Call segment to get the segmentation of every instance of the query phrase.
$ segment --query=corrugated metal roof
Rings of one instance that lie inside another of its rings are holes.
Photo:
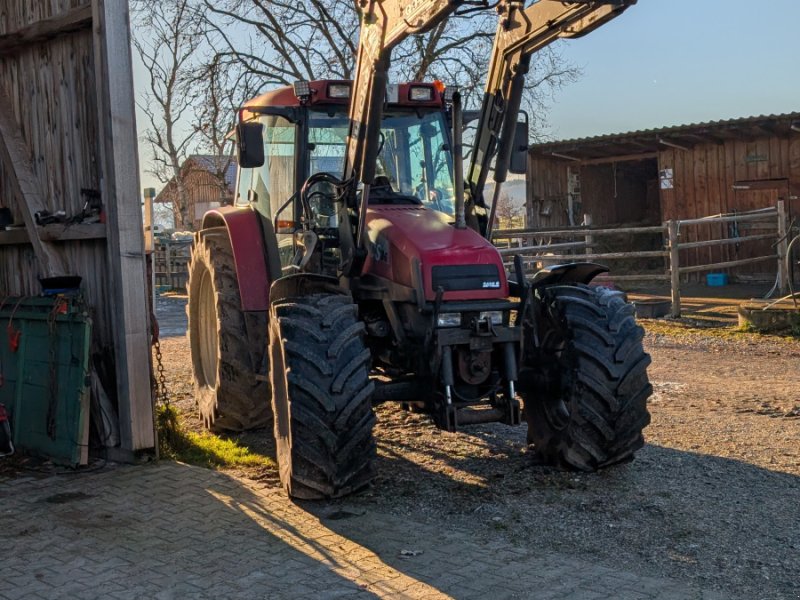
[[[716,133],[727,133],[729,137],[737,133],[750,134],[754,128],[763,127],[767,129],[762,135],[788,133],[795,122],[800,126],[800,111],[782,114],[764,115],[679,125],[602,135],[546,142],[531,145],[531,151],[536,154],[543,154],[549,152],[563,152],[582,149],[599,151],[600,147],[611,144],[636,143],[641,151],[658,150],[659,139],[680,140],[681,136],[712,136]],[[613,154],[610,149],[603,154]]]

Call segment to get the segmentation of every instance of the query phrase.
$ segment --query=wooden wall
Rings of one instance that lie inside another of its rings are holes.
[[[93,319],[93,355],[104,358],[110,368],[104,375],[105,390],[118,401],[123,451],[134,451],[154,447],[148,320],[146,305],[142,225],[129,38],[127,2],[116,0],[0,0],[0,206],[10,208],[16,223],[26,223],[26,229],[14,232],[0,231],[0,297],[40,294],[39,276],[69,273],[83,277],[82,288]],[[37,227],[33,221],[34,210],[64,211],[69,218],[80,214],[86,200],[80,190],[89,189],[100,194],[107,223],[56,228]]]
[[[569,161],[536,157],[532,157],[529,162],[528,179],[528,187],[526,208],[527,216],[527,227],[539,227],[543,228],[563,226],[570,224],[568,216],[568,176],[570,165]]]
[[[592,215],[594,225],[657,224],[672,219],[689,219],[724,213],[739,212],[775,206],[779,198],[785,199],[791,217],[800,216],[800,196],[800,133],[769,135],[766,131],[764,137],[753,139],[736,139],[730,134],[720,135],[716,142],[704,142],[682,149],[662,147],[657,156],[657,171],[671,169],[673,173],[672,187],[662,186],[649,168],[643,170],[638,183],[634,164],[645,165],[647,160],[618,162],[615,178],[613,156],[581,162],[531,155],[529,172],[527,214],[529,227],[568,226],[568,170],[580,170],[580,204],[576,209],[577,221],[583,213]],[[771,252],[771,244],[767,241],[686,251],[681,260],[687,265],[714,263],[765,255]],[[681,233],[683,241],[695,241],[772,232],[757,224],[743,224],[735,231],[727,226],[686,227]],[[734,270],[738,274],[764,279],[774,276],[775,266],[766,262]],[[713,136],[713,129],[706,128],[705,137]]]
[[[196,231],[200,229],[203,216],[209,209],[233,203],[233,191],[227,188],[227,184],[221,183],[217,175],[203,168],[192,165],[190,159],[184,166],[185,173],[184,180],[189,202],[188,213],[189,218],[192,222],[192,230]],[[180,215],[174,200],[177,193],[177,187],[173,178],[156,197],[156,203],[172,204],[173,213],[177,230],[180,229]]]
[[[789,136],[775,136],[752,140],[722,140],[718,143],[699,144],[686,150],[666,149],[659,153],[659,169],[674,169],[673,188],[660,190],[662,220],[696,218],[723,213],[740,212],[776,206],[779,198],[785,199],[789,213],[796,216],[800,205],[792,196],[800,196],[800,133]],[[767,241],[749,243],[738,246],[717,247],[687,251],[682,258],[688,264],[712,263],[753,257],[771,253],[771,244]],[[681,232],[683,241],[697,241],[735,235],[755,235],[772,232],[773,228],[765,229],[764,224],[743,224],[735,230],[727,226],[690,227]],[[756,265],[735,269],[736,274],[764,279],[774,276],[775,266],[766,262]],[[748,186],[755,189],[735,189]]]

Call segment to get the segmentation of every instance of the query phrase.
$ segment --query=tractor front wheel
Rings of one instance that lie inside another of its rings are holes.
[[[371,404],[374,387],[368,376],[370,357],[363,340],[364,325],[357,318],[357,308],[348,295],[317,294],[274,303],[270,317],[270,356],[277,455],[281,482],[291,497],[302,499],[318,499],[340,497],[366,486],[373,479],[373,462],[376,452],[373,431],[375,419]]]
[[[215,431],[239,431],[269,426],[272,416],[269,402],[270,392],[267,377],[267,312],[246,313],[242,311],[237,274],[227,230],[222,227],[199,233],[196,238],[189,267],[188,300],[187,311],[195,393],[201,418],[206,428]]]
[[[643,348],[643,329],[635,323],[633,306],[627,303],[620,292],[582,285],[564,285],[541,289],[533,305],[535,316],[525,320],[525,341],[519,382],[528,428],[528,442],[534,446],[538,460],[544,463],[589,472],[631,459],[644,442],[642,432],[650,420],[646,404],[652,390],[647,373],[650,358]]]

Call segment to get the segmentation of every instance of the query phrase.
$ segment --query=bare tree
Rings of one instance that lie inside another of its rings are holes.
[[[140,102],[149,123],[143,139],[151,146],[154,156],[150,171],[173,190],[177,228],[190,228],[193,219],[186,187],[185,161],[193,152],[214,156],[210,170],[220,185],[220,198],[227,194],[225,175],[231,163],[233,147],[225,138],[235,123],[236,107],[265,88],[289,84],[299,79],[350,79],[353,75],[359,30],[359,16],[353,0],[132,0],[137,30],[134,43],[150,76],[149,89]],[[480,103],[497,20],[492,11],[469,8],[422,35],[407,40],[394,52],[393,75],[397,80],[415,81],[437,79],[460,88],[468,106],[477,107]],[[551,46],[534,57],[525,103],[535,131],[543,124],[543,116],[556,91],[577,78],[579,70],[562,59],[557,47]]]
[[[143,138],[151,147],[154,157],[149,171],[165,184],[172,182],[176,228],[191,229],[193,215],[189,214],[189,200],[185,182],[187,174],[183,169],[183,165],[195,142],[195,133],[188,123],[198,99],[193,78],[199,59],[202,38],[198,34],[196,16],[191,0],[135,0],[133,4],[136,26],[143,35],[134,35],[134,45],[149,75],[148,91],[141,97],[140,106],[148,119],[148,126]]]
[[[498,200],[498,205],[496,214],[500,228],[507,227],[505,226],[513,227],[514,220],[517,215],[517,211],[513,201],[509,193],[502,191]]]
[[[260,77],[264,85],[286,85],[300,79],[311,80],[325,78],[351,79],[354,67],[359,23],[353,0],[308,0],[301,2],[294,0],[204,0],[208,27],[215,32],[220,43],[218,53],[239,61],[247,71]]]
[[[193,130],[196,134],[197,151],[212,158],[206,166],[213,177],[219,189],[221,201],[228,197],[229,190],[227,174],[233,164],[235,147],[229,135],[236,125],[236,109],[254,94],[258,87],[255,75],[243,69],[241,64],[221,54],[214,54],[197,72],[194,82],[197,100],[194,112]]]
[[[303,3],[292,0],[204,0],[207,25],[217,36],[217,53],[240,63],[245,70],[258,76],[264,86],[287,85],[298,79],[352,78],[358,41],[359,19],[355,0],[309,0]],[[480,105],[497,21],[493,11],[485,10],[492,2],[484,2],[484,11],[469,7],[426,33],[409,39],[393,53],[393,73],[398,80],[415,81],[437,79],[460,88],[468,106]],[[579,70],[564,60],[557,48],[550,46],[534,58],[524,105],[532,115],[534,125],[541,124],[543,115],[555,92],[578,77]]]

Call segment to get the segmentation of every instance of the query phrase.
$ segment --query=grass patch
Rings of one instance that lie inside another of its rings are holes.
[[[758,332],[745,330],[734,325],[726,326],[722,326],[705,322],[686,319],[680,319],[678,320],[639,320],[640,324],[650,333],[671,336],[681,336],[690,335],[728,339],[734,338],[743,339]]]
[[[157,422],[160,454],[162,458],[167,458],[207,468],[260,467],[275,467],[275,462],[270,457],[252,452],[249,448],[241,445],[235,440],[215,435],[208,432],[198,433],[185,431],[180,424],[178,414],[174,408],[160,405],[157,409]]]
[[[782,335],[775,333],[767,333],[760,331],[749,324],[741,325],[727,325],[689,318],[659,320],[643,319],[638,320],[648,333],[673,337],[693,337],[712,338],[726,340],[739,340],[750,341],[760,339],[769,339],[774,342],[783,342],[790,343],[799,336],[794,333],[787,335]]]

